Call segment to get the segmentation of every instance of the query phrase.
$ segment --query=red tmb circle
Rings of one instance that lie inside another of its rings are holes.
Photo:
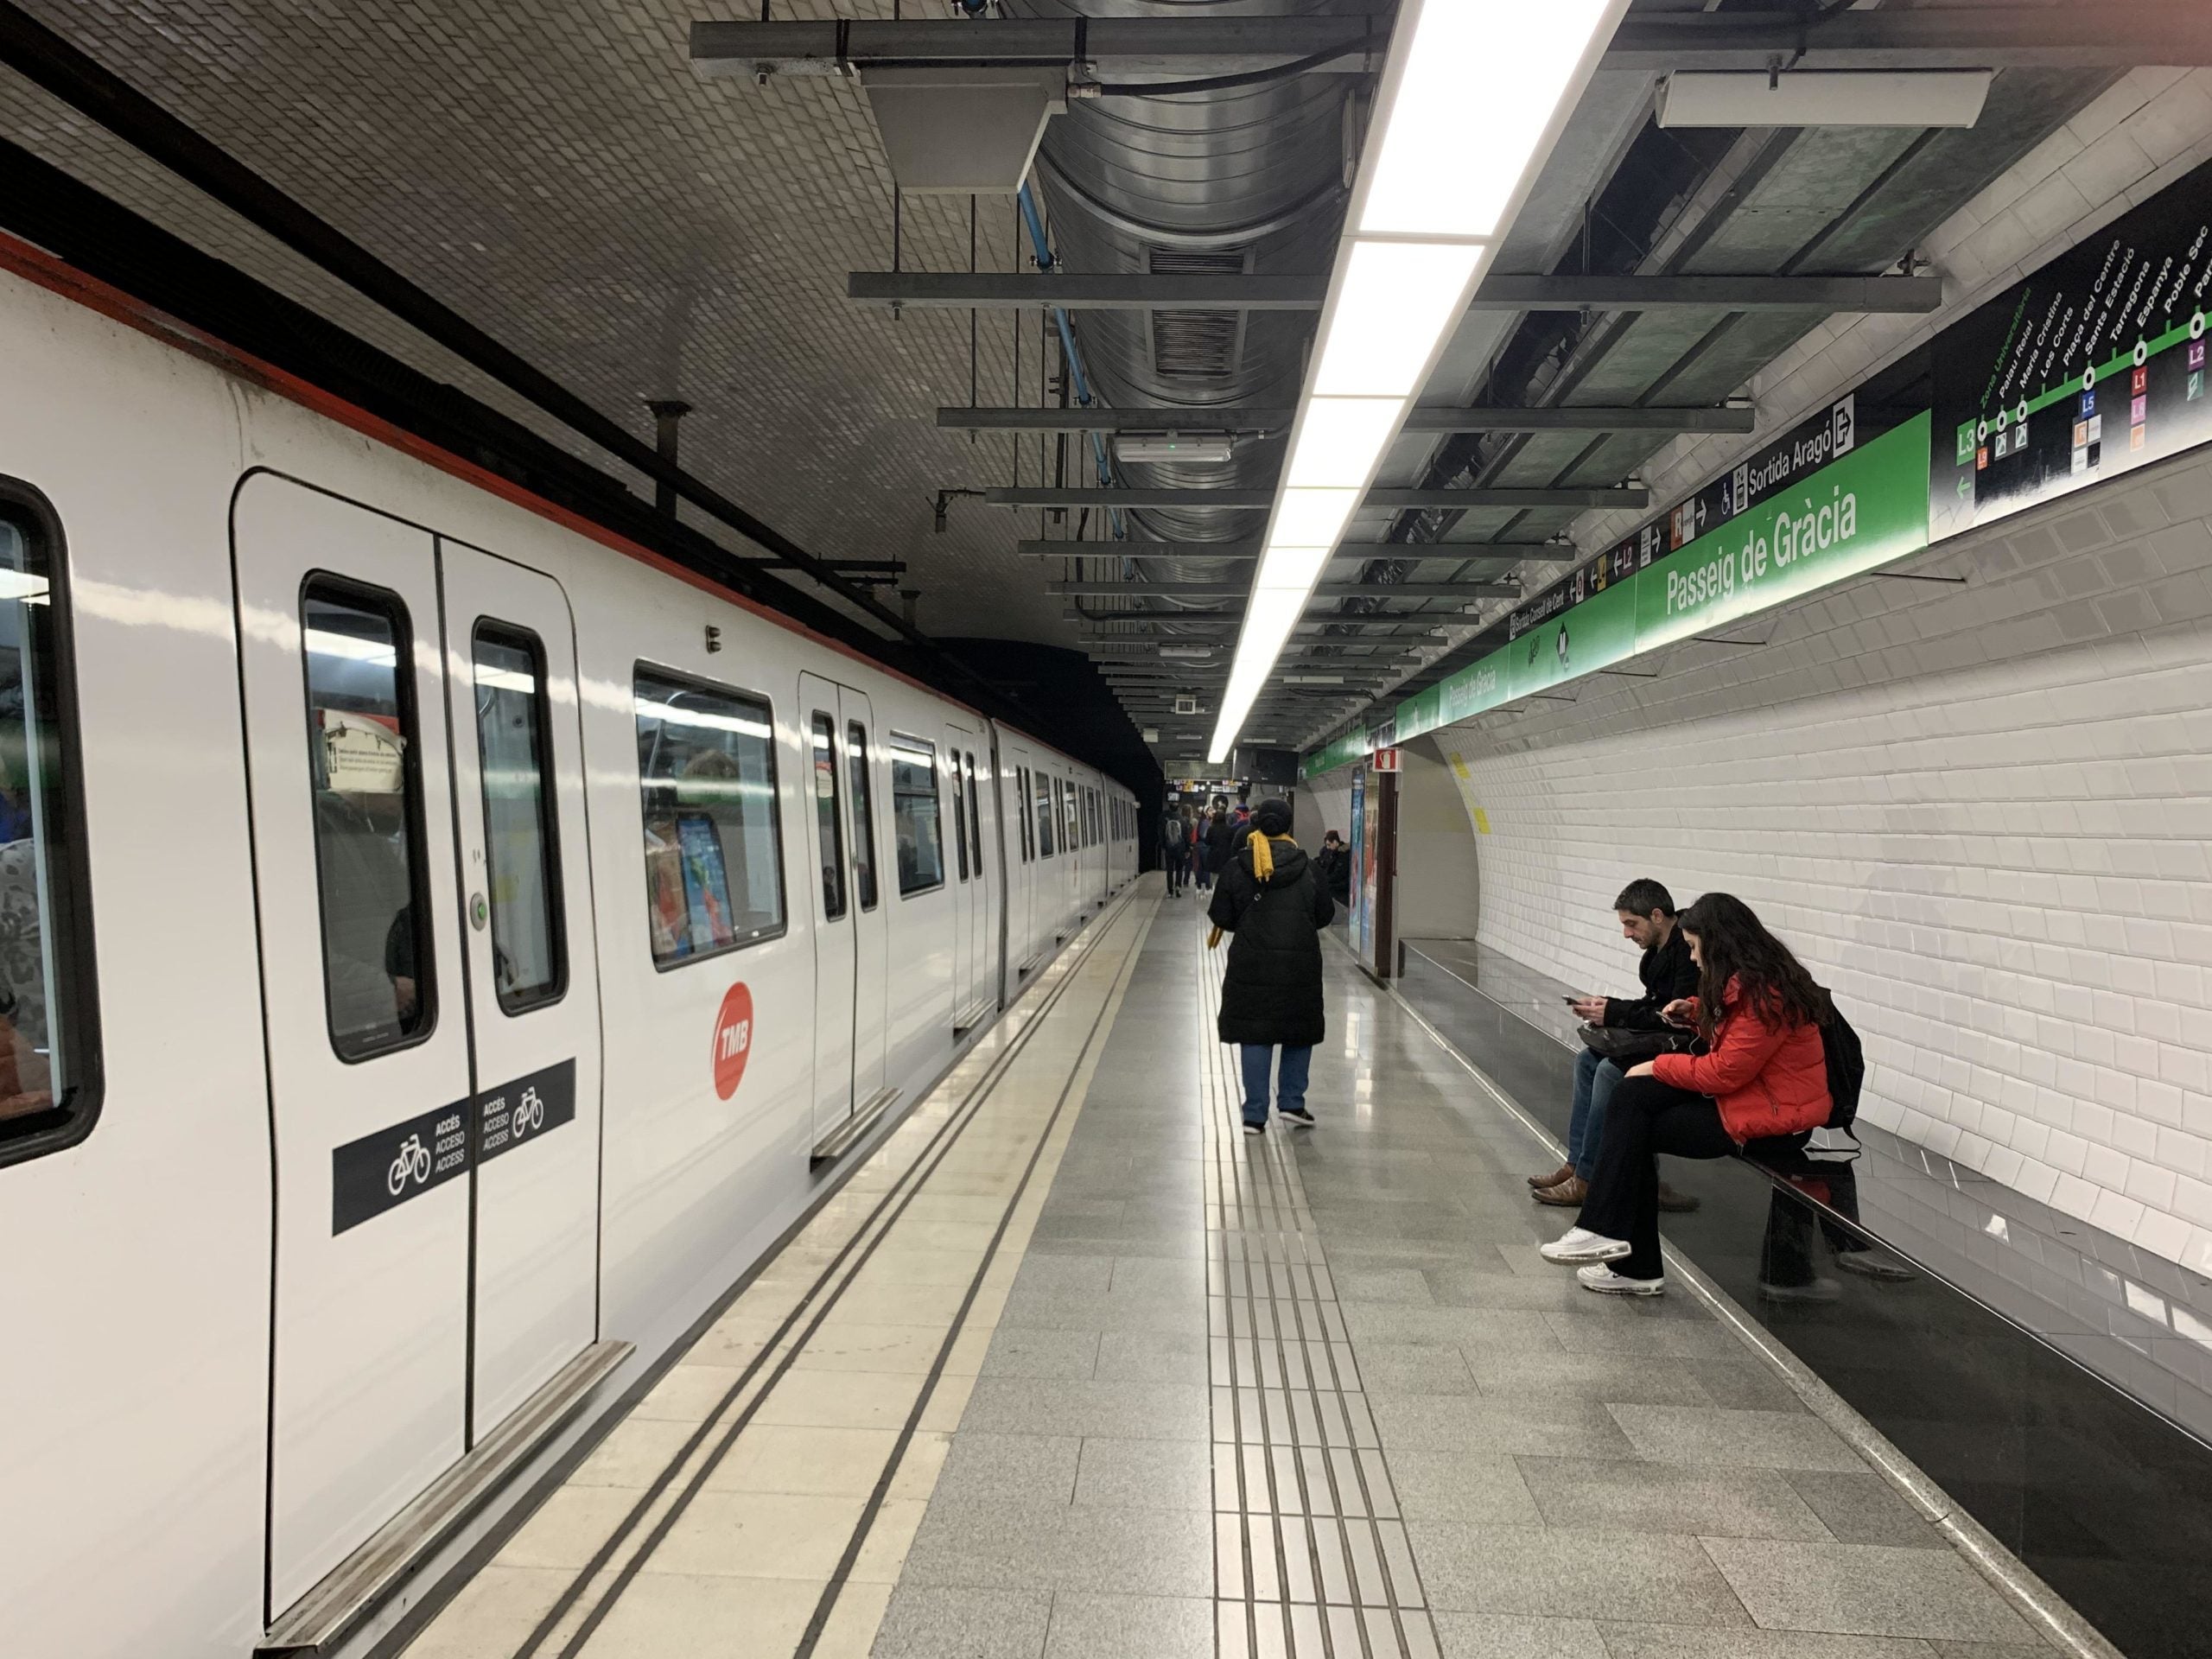
[[[747,986],[741,982],[732,986],[723,999],[715,1022],[711,1051],[715,1092],[720,1098],[728,1101],[738,1088],[749,1056],[753,1034],[753,1001]]]

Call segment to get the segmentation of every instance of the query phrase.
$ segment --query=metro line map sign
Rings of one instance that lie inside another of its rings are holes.
[[[1477,661],[1396,704],[1395,739],[1404,741],[1686,638],[1707,633],[2044,501],[2212,440],[2212,163],[2208,163],[1943,330],[1929,345],[1886,368],[1516,609],[1486,637],[1503,640]],[[1300,775],[1313,777],[1365,752],[1373,734],[1357,732],[1306,758]]]

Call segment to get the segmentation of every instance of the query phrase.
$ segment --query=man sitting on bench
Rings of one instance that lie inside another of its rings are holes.
[[[1614,901],[1623,936],[1643,951],[1638,971],[1644,995],[1633,1000],[1586,995],[1571,1004],[1577,1015],[1592,1025],[1656,1032],[1671,1031],[1659,1014],[1671,1001],[1695,995],[1700,973],[1676,925],[1677,913],[1669,890],[1656,879],[1640,878],[1629,883]],[[1606,1102],[1626,1070],[1587,1046],[1578,1057],[1567,1143],[1568,1161],[1548,1174],[1526,1178],[1539,1204],[1579,1208],[1585,1199],[1603,1137]],[[1697,1208],[1698,1200],[1676,1192],[1662,1182],[1659,1200],[1662,1210],[1681,1211]]]

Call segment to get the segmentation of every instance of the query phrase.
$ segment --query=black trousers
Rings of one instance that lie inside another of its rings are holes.
[[[1617,1274],[1637,1280],[1657,1279],[1662,1273],[1658,1220],[1656,1153],[1707,1160],[1732,1154],[1739,1149],[1722,1124],[1713,1098],[1677,1089],[1648,1075],[1625,1078],[1611,1094],[1592,1185],[1580,1214],[1580,1226],[1606,1237],[1628,1241],[1632,1247],[1630,1255],[1611,1264]]]

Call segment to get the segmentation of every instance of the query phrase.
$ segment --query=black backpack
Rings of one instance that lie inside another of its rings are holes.
[[[1821,1027],[1831,1110],[1825,1127],[1848,1132],[1855,1119],[1866,1071],[1859,1037],[1838,1009],[1834,1009],[1832,998],[1829,1020]]]

